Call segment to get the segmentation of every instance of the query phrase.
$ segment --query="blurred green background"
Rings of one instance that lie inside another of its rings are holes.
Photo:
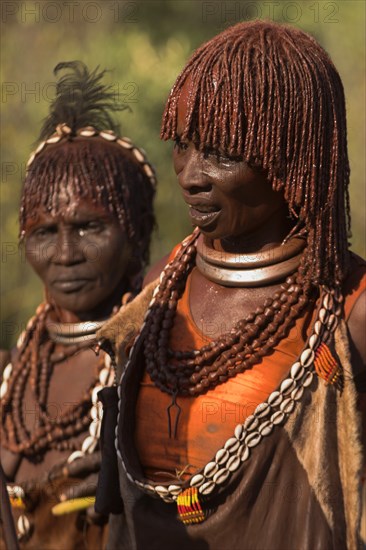
[[[112,70],[105,79],[114,86],[120,101],[129,105],[132,111],[119,113],[122,133],[144,148],[157,170],[159,183],[156,205],[156,212],[159,228],[153,237],[152,262],[168,252],[190,229],[185,207],[176,185],[171,159],[172,144],[159,141],[160,120],[164,104],[173,83],[188,57],[196,47],[228,26],[242,20],[258,18],[290,23],[312,33],[330,54],[342,77],[347,99],[349,149],[351,164],[351,203],[353,218],[352,249],[365,257],[365,130],[364,124],[365,68],[365,2],[348,0],[334,2],[324,1],[229,1],[225,2],[185,0],[167,1],[52,1],[23,2],[1,0],[1,77],[2,81],[1,156],[1,347],[11,346],[42,297],[42,286],[25,263],[22,248],[18,248],[18,206],[21,184],[27,159],[37,137],[42,119],[46,116],[54,91],[52,70],[59,61],[81,59],[91,68],[98,65]]]

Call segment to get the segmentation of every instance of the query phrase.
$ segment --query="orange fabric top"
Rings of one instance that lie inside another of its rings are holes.
[[[143,377],[136,407],[136,424],[135,443],[146,478],[161,482],[171,480],[180,472],[184,471],[183,479],[192,474],[212,459],[217,451],[233,433],[236,425],[243,422],[254,410],[258,404],[266,400],[271,392],[275,390],[287,376],[291,366],[301,351],[307,338],[306,330],[315,312],[307,310],[303,316],[294,325],[287,338],[282,340],[270,355],[263,358],[262,362],[202,395],[197,397],[178,397],[177,402],[181,408],[176,439],[169,438],[167,409],[172,401],[172,397],[156,388],[146,371]],[[178,304],[174,326],[171,335],[170,346],[174,349],[186,349],[199,348],[209,341],[200,331],[193,320],[189,302],[191,277],[189,275],[184,293]],[[352,291],[346,302],[346,318],[357,298],[366,286],[365,273],[361,285]],[[172,416],[174,423],[174,412]]]

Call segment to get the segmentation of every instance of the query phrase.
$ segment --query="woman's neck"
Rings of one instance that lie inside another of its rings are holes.
[[[108,318],[112,315],[114,307],[121,307],[122,297],[127,290],[125,282],[118,286],[112,294],[100,304],[90,309],[86,309],[83,311],[72,311],[61,307],[51,300],[52,310],[50,314],[51,319],[63,323],[77,323],[89,321],[100,321]]]
[[[222,250],[226,252],[253,253],[268,249],[274,248],[280,245],[291,230],[293,225],[288,216],[277,216],[272,217],[264,224],[253,232],[212,241],[212,246],[218,250]]]

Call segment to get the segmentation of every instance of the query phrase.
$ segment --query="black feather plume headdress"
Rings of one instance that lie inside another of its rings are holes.
[[[111,113],[131,108],[118,102],[118,98],[111,85],[102,85],[101,81],[107,71],[105,70],[99,71],[99,66],[90,72],[84,63],[80,61],[59,62],[53,71],[56,77],[60,71],[69,70],[64,76],[60,77],[56,84],[56,96],[50,107],[50,113],[43,123],[39,138],[42,142],[55,132],[56,127],[60,124],[66,124],[71,130],[71,135],[75,135],[78,129],[88,126],[93,126],[97,131],[111,130],[119,134],[119,127],[111,117]]]

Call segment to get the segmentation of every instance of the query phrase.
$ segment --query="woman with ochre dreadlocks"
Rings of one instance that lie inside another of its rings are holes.
[[[113,314],[139,292],[145,267],[149,258],[150,237],[154,223],[152,204],[155,191],[155,174],[144,153],[127,138],[120,138],[112,112],[122,108],[116,102],[111,88],[102,83],[104,71],[89,71],[81,61],[57,64],[55,74],[64,73],[57,82],[57,94],[41,132],[39,145],[30,158],[22,193],[20,215],[20,237],[24,242],[27,259],[45,284],[45,299],[29,322],[3,372],[1,387],[1,461],[9,483],[8,488],[21,547],[42,548],[101,548],[106,518],[96,516],[90,508],[96,488],[95,476],[100,464],[99,440],[101,424],[101,405],[96,394],[104,387],[114,383],[114,375],[109,356],[102,351],[97,358],[92,348],[96,330]]]
[[[127,313],[142,322],[121,376],[117,446],[124,515],[112,519],[108,548],[164,549],[259,550],[359,548],[361,455],[359,420],[356,408],[357,390],[364,391],[366,349],[364,340],[366,263],[348,251],[349,207],[345,104],[341,80],[329,57],[313,38],[299,30],[266,22],[239,23],[197,49],[176,81],[167,102],[162,125],[162,138],[174,140],[173,164],[195,230],[147,275],[145,291],[97,333],[98,338],[112,339]],[[126,344],[120,331],[115,344]]]

